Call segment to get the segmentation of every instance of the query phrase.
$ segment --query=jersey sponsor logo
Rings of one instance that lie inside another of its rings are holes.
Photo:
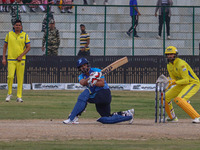
[[[184,71],[186,71],[186,68],[181,69]]]
[[[172,51],[172,48],[169,48],[166,50],[171,51]]]
[[[19,37],[22,39],[23,39],[23,36]]]
[[[78,60],[79,64],[82,62],[82,59],[80,59]]]

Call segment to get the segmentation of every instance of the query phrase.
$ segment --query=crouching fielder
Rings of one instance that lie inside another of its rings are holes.
[[[165,53],[168,62],[167,67],[167,69],[172,80],[169,81],[169,86],[166,88],[168,88],[173,85],[177,85],[172,88],[166,92],[166,111],[169,117],[167,120],[169,122],[176,122],[179,120],[178,119],[175,115],[171,100],[174,99],[174,102],[180,107],[193,119],[193,123],[200,123],[200,116],[196,111],[191,105],[188,100],[195,94],[198,92],[200,86],[199,79],[188,64],[188,63],[181,59],[177,57],[178,53],[177,49],[173,46],[169,46],[166,50]]]
[[[101,73],[101,70],[97,68],[90,68],[88,60],[85,58],[80,58],[77,62],[77,68],[82,72],[79,76],[79,81],[82,86],[87,86],[87,89],[86,89],[79,95],[76,103],[73,109],[68,118],[68,119],[63,121],[64,124],[78,124],[78,117],[85,109],[87,105],[87,103],[94,103],[97,111],[101,117],[97,121],[102,122],[100,123],[111,124],[116,123],[124,121],[129,121],[131,124],[133,121],[134,113],[134,109],[129,110],[121,112],[118,112],[111,114],[111,110],[110,106],[111,102],[111,93],[109,88],[104,78]]]

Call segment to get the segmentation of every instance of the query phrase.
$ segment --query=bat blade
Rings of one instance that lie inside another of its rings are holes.
[[[124,57],[114,62],[108,66],[106,67],[101,71],[103,76],[111,72],[121,66],[127,63],[128,62],[128,58],[126,57]]]

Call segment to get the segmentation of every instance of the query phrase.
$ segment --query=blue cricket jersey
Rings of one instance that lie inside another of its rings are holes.
[[[109,87],[105,79],[104,82],[104,87],[100,87],[93,85],[95,86],[91,87],[87,86],[90,90],[92,94],[92,95],[96,93],[98,91],[102,89],[109,89]],[[88,75],[82,73],[81,75],[80,73],[78,80],[79,78],[79,83],[80,81],[80,80],[85,79],[86,79],[90,76],[86,76]],[[95,68],[90,68],[89,74],[91,74],[93,72],[101,72],[101,69]],[[104,78],[104,76],[101,76],[101,78]]]

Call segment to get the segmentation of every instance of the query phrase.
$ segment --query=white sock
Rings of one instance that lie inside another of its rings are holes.
[[[39,6],[42,11],[45,11],[44,7],[41,5],[39,5]]]
[[[3,11],[3,6],[0,6],[0,11]]]
[[[20,6],[22,7],[23,11],[26,11],[26,9],[24,5]]]

